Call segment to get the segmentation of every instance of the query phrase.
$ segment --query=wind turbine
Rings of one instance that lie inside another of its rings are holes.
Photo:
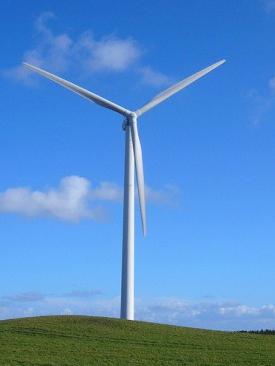
[[[129,110],[98,95],[72,83],[42,69],[27,63],[23,64],[33,71],[90,100],[101,106],[114,111],[118,113],[124,117],[123,128],[125,132],[125,162],[124,185],[123,227],[122,269],[121,290],[121,313],[120,317],[129,320],[134,320],[134,182],[134,173],[136,172],[142,227],[144,236],[146,235],[146,220],[145,199],[144,178],[142,152],[137,125],[137,118],[171,96],[224,63],[226,60],[221,60],[186,78],[170,87],[154,97],[154,98],[140,108],[135,111]]]

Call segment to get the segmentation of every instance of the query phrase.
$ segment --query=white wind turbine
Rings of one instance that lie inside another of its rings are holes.
[[[135,167],[138,189],[141,218],[144,237],[146,233],[145,191],[144,186],[144,177],[143,168],[142,151],[137,128],[137,118],[149,110],[216,68],[225,62],[225,60],[221,60],[175,84],[156,96],[142,107],[134,112],[127,109],[100,96],[74,84],[37,67],[26,63],[23,64],[32,70],[74,92],[98,104],[103,107],[110,109],[120,114],[125,117],[123,127],[125,134],[125,162],[124,185],[123,229],[122,269],[121,290],[121,318],[132,320],[134,319],[134,167]]]

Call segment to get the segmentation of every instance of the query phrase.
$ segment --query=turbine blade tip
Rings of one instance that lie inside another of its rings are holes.
[[[143,231],[142,229],[143,233],[143,236],[146,237],[147,233],[147,226],[146,222],[144,223],[143,223],[142,227]]]

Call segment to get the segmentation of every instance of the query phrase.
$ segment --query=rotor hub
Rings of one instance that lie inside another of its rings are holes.
[[[129,115],[129,118],[134,119],[138,118],[137,117],[137,114],[135,112],[131,112]]]

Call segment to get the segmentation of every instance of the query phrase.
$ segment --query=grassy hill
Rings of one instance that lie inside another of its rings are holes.
[[[275,335],[246,334],[212,331],[139,322],[132,322],[116,319],[80,316],[51,316],[0,321],[0,366],[7,366],[19,365],[24,366],[57,366],[122,365],[146,365],[151,366],[158,365],[233,366],[246,365],[275,366]]]

